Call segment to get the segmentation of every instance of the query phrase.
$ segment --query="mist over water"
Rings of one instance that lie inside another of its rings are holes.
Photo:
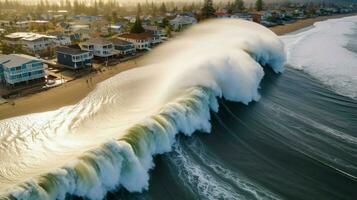
[[[102,199],[110,191],[121,188],[131,192],[141,192],[149,188],[149,176],[148,171],[154,167],[153,156],[171,151],[177,132],[189,136],[196,131],[211,132],[210,111],[218,111],[217,96],[246,104],[261,99],[258,89],[264,74],[262,65],[269,66],[277,73],[282,71],[285,58],[282,43],[275,34],[263,27],[249,22],[237,20],[219,20],[200,24],[187,31],[179,38],[158,48],[148,59],[145,66],[122,73],[103,82],[90,94],[78,104],[50,112],[28,115],[0,121],[0,196],[13,199],[64,199],[68,194],[91,199]]]

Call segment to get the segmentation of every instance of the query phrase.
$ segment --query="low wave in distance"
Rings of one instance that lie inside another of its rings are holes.
[[[281,38],[285,45],[287,54],[287,61],[290,66],[296,69],[302,70],[320,81],[332,89],[339,94],[356,99],[357,97],[357,61],[356,46],[349,48],[351,42],[354,42],[357,35],[357,16],[343,18],[314,23],[313,27],[306,31],[294,34],[283,36]],[[350,50],[354,48],[354,52]]]
[[[210,133],[210,111],[218,111],[217,97],[246,104],[260,99],[258,88],[264,75],[263,66],[269,66],[277,73],[282,72],[285,59],[283,44],[275,34],[260,25],[245,21],[228,19],[211,21],[197,25],[187,31],[180,37],[154,50],[148,58],[145,66],[121,73],[101,83],[97,88],[78,104],[54,111],[23,116],[0,121],[0,196],[13,199],[63,199],[68,195],[80,196],[90,199],[102,199],[108,191],[122,187],[131,192],[140,192],[148,188],[149,170],[154,167],[153,156],[170,151],[175,141],[175,134],[182,133],[189,136],[196,130]]]

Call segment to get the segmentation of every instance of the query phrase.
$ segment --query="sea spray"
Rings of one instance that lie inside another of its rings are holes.
[[[122,187],[131,192],[141,192],[148,189],[149,171],[154,167],[153,156],[170,151],[175,141],[175,134],[182,133],[190,137],[196,130],[209,133],[211,129],[210,118],[210,111],[218,112],[217,98],[223,98],[247,104],[254,100],[259,100],[258,88],[264,73],[262,65],[270,66],[275,72],[283,71],[284,55],[283,46],[275,34],[260,25],[240,20],[217,20],[201,24],[185,32],[181,37],[158,48],[147,60],[146,66],[121,73],[100,84],[93,92],[76,105],[50,112],[5,120],[0,123],[0,142],[1,167],[0,194],[6,198],[17,199],[64,199],[68,194],[93,199],[103,199],[107,192]],[[23,127],[35,127],[22,132],[15,132]],[[11,135],[13,143],[8,144],[6,140]],[[38,137],[34,137],[38,132],[42,132]],[[16,160],[12,154],[17,155]]]

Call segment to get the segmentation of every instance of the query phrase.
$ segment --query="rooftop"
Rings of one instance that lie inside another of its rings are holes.
[[[30,32],[16,32],[5,36],[6,38],[11,39],[20,39],[28,41],[32,41],[42,38],[50,38],[54,39],[56,37],[44,35]]]
[[[138,40],[143,40],[153,38],[153,35],[150,33],[145,32],[143,33],[136,33],[138,34],[131,33],[123,34],[118,37],[131,39]]]
[[[68,47],[64,46],[60,47],[58,47],[56,48],[56,52],[59,52],[70,55],[76,55],[86,53],[89,51],[80,50],[82,49]]]
[[[117,46],[124,45],[130,45],[133,43],[120,39],[113,39],[110,41],[112,41],[114,45],[119,45]]]
[[[0,55],[0,64],[1,64],[5,67],[9,68],[19,66],[28,62],[35,60],[40,61],[40,60],[35,57],[29,56],[30,55],[18,54],[10,54],[8,55]]]
[[[101,38],[97,37],[99,38],[92,38],[82,43],[82,44],[86,44],[88,45],[93,44],[108,45],[113,43],[108,40]]]

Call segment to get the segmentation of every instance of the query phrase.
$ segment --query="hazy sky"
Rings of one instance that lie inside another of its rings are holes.
[[[162,2],[166,1],[166,2],[170,1],[170,2],[174,1],[179,2],[202,2],[205,0],[111,0],[114,1],[125,3],[129,3],[146,2],[146,1],[151,2]],[[267,3],[272,3],[285,1],[296,2],[313,2],[311,1],[319,2],[323,1],[328,2],[353,2],[357,2],[357,0],[263,0]],[[40,0],[21,0],[25,3],[36,3],[42,1]],[[221,2],[233,1],[235,0],[212,0],[216,3]],[[79,1],[86,2],[91,3],[89,2],[94,2],[95,0],[77,0]],[[255,0],[243,0],[247,3],[251,3],[257,1]],[[59,0],[47,0],[50,2],[55,2],[59,3],[61,1]],[[107,1],[105,0],[96,0],[98,1]],[[75,0],[69,0],[73,2]],[[1,1],[6,1],[4,0],[0,0]],[[42,0],[44,1],[46,0]]]

